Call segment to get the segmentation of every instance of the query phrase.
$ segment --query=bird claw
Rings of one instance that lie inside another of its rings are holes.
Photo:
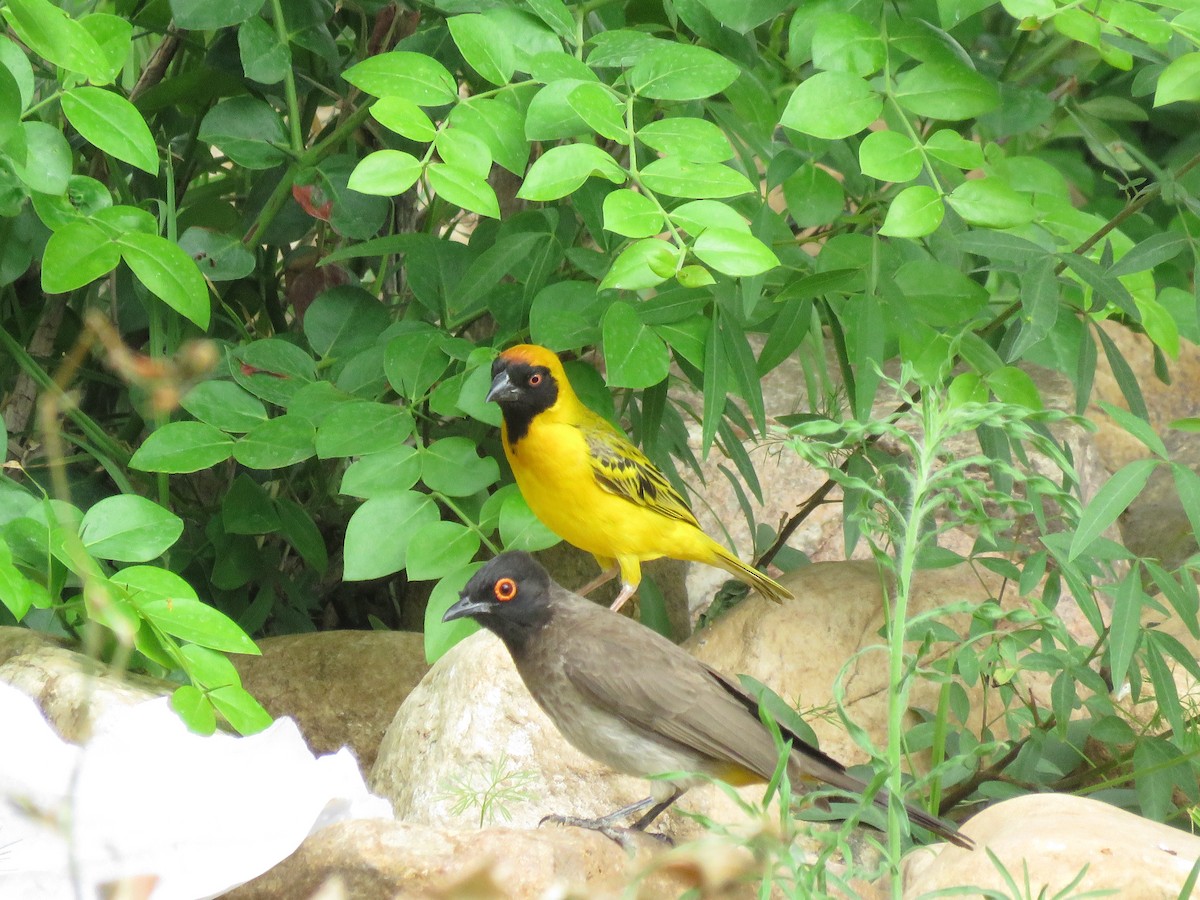
[[[548,822],[563,826],[576,827],[598,832],[616,843],[629,853],[635,853],[638,848],[637,836],[642,834],[670,847],[674,847],[674,840],[663,834],[643,831],[638,829],[614,825],[604,818],[592,819],[552,814],[544,817],[538,823],[539,827]]]

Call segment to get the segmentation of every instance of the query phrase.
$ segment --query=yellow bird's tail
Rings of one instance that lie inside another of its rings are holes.
[[[712,541],[714,558],[709,562],[723,569],[750,586],[769,599],[779,603],[786,599],[794,599],[793,593],[772,579],[742,561],[736,556],[715,541]]]

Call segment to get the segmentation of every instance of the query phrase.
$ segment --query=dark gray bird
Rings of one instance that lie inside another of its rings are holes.
[[[475,574],[442,621],[471,617],[503,640],[529,693],[573,746],[622,773],[643,777],[676,772],[701,773],[738,786],[769,781],[780,758],[775,741],[758,716],[758,702],[731,679],[699,661],[651,629],[578,596],[552,581],[544,568],[527,553],[511,552],[498,555]],[[598,830],[621,843],[624,831],[615,824],[646,809],[631,827],[641,832],[700,778],[653,781],[651,797],[599,819],[547,818]],[[823,782],[851,794],[863,794],[867,785],[850,775],[840,763],[781,726],[783,736],[793,744],[787,772],[793,784]],[[971,849],[974,843],[957,832],[955,826],[906,803],[911,821],[958,846]],[[886,810],[888,795],[880,790],[873,801]]]

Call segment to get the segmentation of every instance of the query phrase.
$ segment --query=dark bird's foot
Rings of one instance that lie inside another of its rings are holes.
[[[548,822],[555,824],[588,829],[602,834],[619,845],[628,852],[633,853],[638,849],[636,835],[644,835],[671,847],[675,846],[673,840],[665,835],[613,824],[617,817],[611,815],[595,819],[557,815],[549,815],[539,820],[539,827]]]

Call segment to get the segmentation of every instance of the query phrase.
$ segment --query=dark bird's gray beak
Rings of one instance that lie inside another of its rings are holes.
[[[499,403],[519,399],[518,388],[511,382],[507,371],[501,371],[494,378],[489,392],[485,398],[485,402],[495,402]]]
[[[461,618],[470,617],[488,610],[487,604],[476,601],[467,596],[463,596],[450,607],[443,616],[443,623]]]

